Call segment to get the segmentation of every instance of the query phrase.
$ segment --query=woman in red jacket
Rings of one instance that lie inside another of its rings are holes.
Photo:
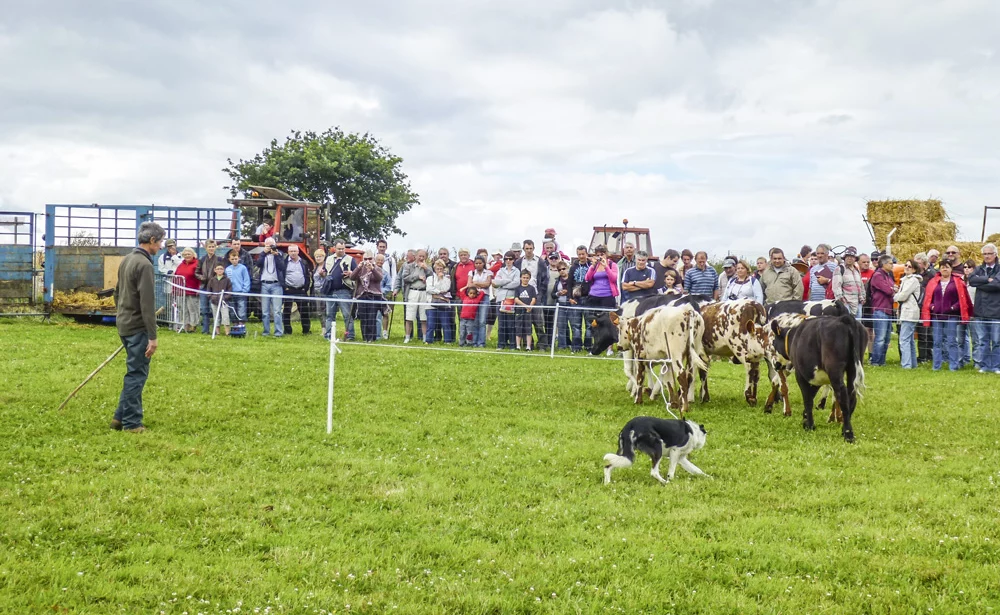
[[[197,291],[200,287],[200,282],[195,275],[199,264],[196,254],[192,248],[188,247],[183,249],[181,255],[183,259],[176,269],[173,275],[184,277],[185,289],[180,308],[180,324],[186,332],[194,332],[199,323],[199,301]]]
[[[936,372],[941,368],[943,361],[943,354],[947,354],[950,371],[957,371],[960,367],[961,355],[958,343],[957,332],[959,323],[967,323],[971,315],[972,305],[966,285],[959,275],[953,275],[953,263],[948,260],[941,260],[939,264],[939,274],[929,281],[926,287],[922,313],[923,325],[932,327],[933,342],[932,351],[933,368]]]

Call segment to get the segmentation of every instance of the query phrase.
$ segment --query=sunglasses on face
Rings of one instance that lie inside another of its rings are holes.
[[[558,268],[559,273],[560,272],[564,272],[569,270],[566,268]]]

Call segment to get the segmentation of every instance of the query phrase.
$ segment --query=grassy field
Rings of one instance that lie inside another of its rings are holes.
[[[646,458],[602,486],[601,457],[615,450],[618,430],[634,414],[664,414],[662,404],[636,409],[626,396],[620,362],[517,354],[470,354],[348,345],[337,360],[335,429],[325,435],[327,348],[320,336],[233,340],[163,332],[145,395],[148,433],[134,436],[108,430],[125,363],[118,357],[61,413],[54,411],[64,396],[119,345],[113,328],[0,321],[0,420],[4,426],[0,480],[0,613],[199,613],[984,613],[1000,611],[1000,425],[996,419],[1000,376],[901,371],[896,366],[868,370],[869,393],[855,415],[856,445],[844,444],[838,427],[820,421],[812,434],[802,431],[798,391],[793,394],[795,418],[766,415],[742,402],[742,367],[714,363],[713,401],[691,412],[708,430],[708,445],[691,459],[715,480],[695,478],[681,471],[668,487],[654,482]]]

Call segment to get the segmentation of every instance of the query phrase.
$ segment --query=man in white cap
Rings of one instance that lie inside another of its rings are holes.
[[[737,262],[736,258],[732,256],[727,256],[723,262],[723,272],[718,275],[720,289],[725,289],[728,284],[729,279],[735,275],[735,270]]]

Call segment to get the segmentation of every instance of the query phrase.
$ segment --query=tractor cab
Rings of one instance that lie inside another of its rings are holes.
[[[609,257],[616,262],[622,257],[624,245],[629,242],[634,245],[637,252],[641,250],[646,251],[649,255],[649,261],[658,260],[651,247],[649,228],[628,227],[628,219],[623,219],[623,226],[595,226],[589,248],[589,252],[593,254],[596,247],[603,244],[607,249]]]
[[[243,245],[252,253],[257,253],[268,237],[273,237],[279,249],[286,253],[290,245],[298,246],[301,257],[313,264],[313,254],[320,245],[320,238],[322,227],[322,204],[298,201],[283,191],[275,188],[255,186],[250,186],[243,199],[229,199],[228,203],[241,211],[241,228],[235,230]]]

